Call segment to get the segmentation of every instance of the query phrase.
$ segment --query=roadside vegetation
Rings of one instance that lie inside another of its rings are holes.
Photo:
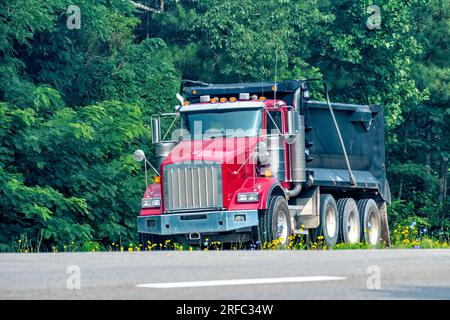
[[[98,242],[91,241],[81,244],[70,243],[66,245],[51,248],[51,252],[96,252],[100,251],[115,252],[139,252],[158,251],[162,250],[169,251],[199,251],[236,250],[262,250],[266,251],[275,250],[337,250],[380,249],[450,249],[450,243],[447,241],[441,241],[429,236],[425,228],[421,229],[414,224],[407,226],[398,226],[392,231],[391,238],[391,246],[388,247],[382,243],[376,246],[372,246],[362,242],[351,244],[339,243],[333,247],[327,247],[322,236],[318,236],[316,241],[311,241],[306,235],[292,235],[289,240],[289,245],[280,245],[280,238],[269,243],[233,244],[226,244],[215,241],[209,242],[208,238],[196,246],[183,245],[167,240],[165,243],[159,244],[149,242],[145,245],[134,242],[123,242],[115,243],[105,246]],[[34,241],[23,237],[17,241],[15,248],[16,252],[26,253],[41,252],[41,240]]]
[[[450,2],[443,0],[379,0],[381,25],[377,28],[368,28],[368,6],[374,1],[360,0],[308,0],[304,1],[268,0],[169,0],[161,1],[135,0],[148,8],[136,8],[130,0],[78,0],[82,23],[77,29],[75,13],[66,9],[74,3],[64,0],[2,0],[0,4],[0,252],[143,251],[137,244],[136,218],[144,188],[143,168],[130,155],[140,145],[149,156],[153,152],[150,142],[150,114],[161,111],[172,111],[181,78],[218,83],[323,77],[330,84],[332,101],[383,105],[386,124],[387,171],[393,198],[389,211],[393,248],[426,248],[448,247],[450,236],[450,199],[447,195],[450,147],[450,57]],[[365,249],[365,244],[341,245],[326,249],[321,242],[307,243],[305,239],[298,239],[288,248],[280,248],[277,243],[263,244],[264,250],[290,249],[303,250]],[[209,243],[198,249],[214,250],[223,248],[222,244]],[[191,248],[166,244],[177,251]]]

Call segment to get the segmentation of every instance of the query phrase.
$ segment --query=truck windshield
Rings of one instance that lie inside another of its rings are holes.
[[[187,130],[190,134],[190,139],[200,139],[216,137],[244,137],[257,136],[258,132],[261,127],[261,110],[259,109],[233,110],[220,110],[192,112],[182,112],[181,117],[181,122],[182,128]]]

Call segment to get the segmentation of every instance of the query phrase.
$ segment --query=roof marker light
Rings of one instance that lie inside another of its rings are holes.
[[[236,100],[236,98],[234,97],[230,97],[229,101],[231,102],[235,102]]]
[[[224,103],[228,100],[227,99],[223,97],[224,98],[220,98],[220,102],[223,103]]]

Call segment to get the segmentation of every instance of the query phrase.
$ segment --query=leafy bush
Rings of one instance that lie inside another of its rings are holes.
[[[139,43],[134,42],[133,31],[138,21],[129,2],[118,0],[107,1],[85,0],[78,2],[82,15],[82,29],[70,31],[66,26],[66,2],[57,0],[39,1],[34,6],[25,1],[6,1],[0,3],[0,72],[0,251],[99,250],[112,241],[133,240],[136,236],[135,220],[139,209],[139,200],[144,190],[140,165],[134,162],[130,154],[138,147],[149,145],[148,122],[150,113],[168,109],[178,86],[178,75],[169,57],[164,54],[165,44],[161,39],[147,39]]]

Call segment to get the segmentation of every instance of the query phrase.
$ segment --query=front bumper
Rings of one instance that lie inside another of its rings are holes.
[[[255,226],[258,224],[258,210],[239,210],[237,211],[215,211],[175,214],[165,214],[153,216],[139,216],[137,219],[138,233],[147,233],[161,235],[170,235],[194,233],[225,232]],[[239,219],[235,219],[236,216],[240,216]]]

